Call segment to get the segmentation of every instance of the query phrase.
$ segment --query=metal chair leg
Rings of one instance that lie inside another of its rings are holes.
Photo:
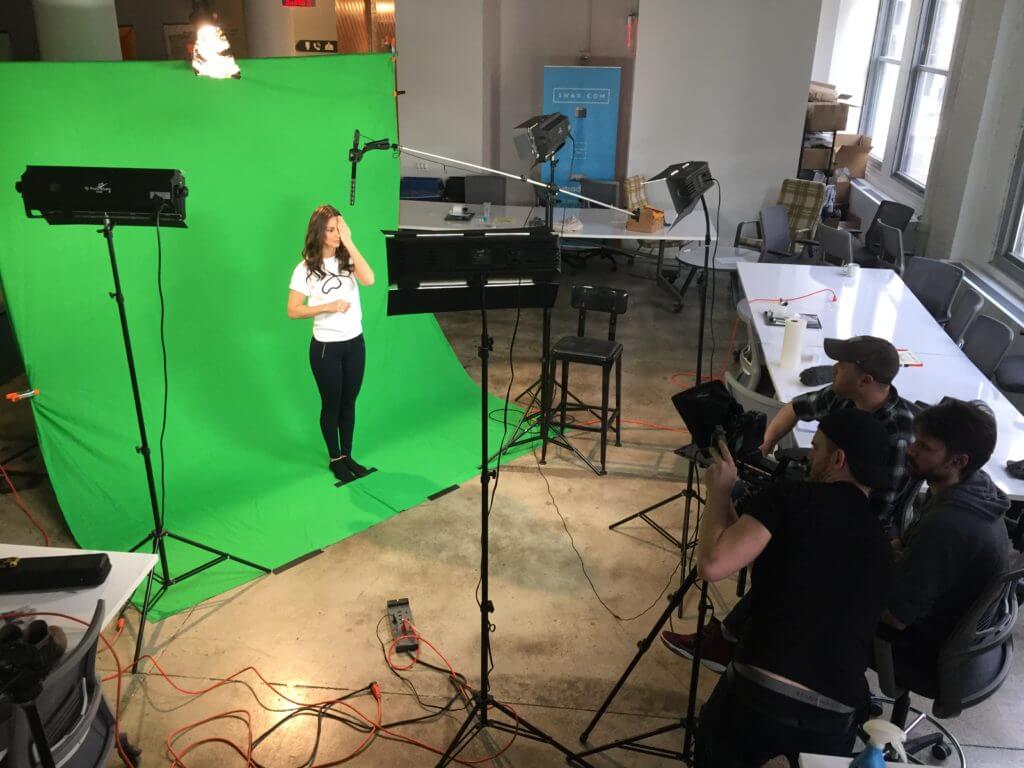
[[[567,398],[568,388],[569,364],[567,360],[562,360],[562,366],[561,385],[562,389],[560,403],[560,426],[563,433],[566,427],[567,411]]]
[[[606,462],[607,437],[609,418],[609,413],[608,409],[609,401],[609,387],[611,371],[609,366],[602,366],[602,389],[600,446],[602,475],[606,472],[605,466]]]
[[[620,355],[616,361],[615,405],[616,423],[615,432],[616,430],[616,446],[621,446],[621,391],[622,369],[622,360]]]

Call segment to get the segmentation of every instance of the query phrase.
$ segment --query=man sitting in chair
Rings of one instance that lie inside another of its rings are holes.
[[[914,421],[915,439],[907,451],[910,474],[928,482],[928,497],[898,545],[894,591],[889,599],[880,634],[892,642],[899,684],[926,695],[934,695],[939,652],[958,622],[993,578],[1008,568],[1009,544],[1003,518],[1010,502],[981,467],[988,461],[996,445],[997,431],[994,416],[982,405],[948,398],[919,414]]]
[[[780,410],[766,428],[762,451],[766,456],[771,453],[780,439],[791,432],[799,421],[815,421],[839,409],[854,407],[872,414],[884,426],[889,437],[888,458],[891,480],[886,489],[873,489],[870,498],[871,507],[885,528],[892,533],[900,521],[893,521],[894,504],[906,487],[908,477],[906,469],[906,450],[912,439],[913,407],[899,395],[892,383],[900,369],[899,353],[889,341],[873,336],[858,336],[846,340],[826,339],[823,344],[826,355],[834,360],[832,385],[798,396]]]
[[[848,755],[854,744],[857,724],[869,701],[865,674],[875,631],[891,587],[892,559],[890,543],[868,504],[869,489],[888,485],[891,475],[886,464],[888,436],[879,421],[860,409],[842,409],[825,416],[813,438],[808,481],[780,481],[746,499],[739,518],[731,500],[738,472],[723,443],[704,479],[708,502],[700,523],[696,560],[700,577],[710,582],[722,580],[751,564],[757,588],[749,594],[750,610],[732,662],[701,711],[697,736],[697,766],[758,766],[778,754],[794,758],[799,751]]]

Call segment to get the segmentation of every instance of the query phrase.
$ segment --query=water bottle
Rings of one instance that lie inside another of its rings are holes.
[[[482,223],[489,226],[491,217],[491,202],[483,202],[482,219]]]
[[[863,729],[868,737],[868,746],[850,763],[850,768],[885,768],[886,764],[884,754],[884,750],[887,744],[892,744],[898,755],[900,760],[906,761],[906,756],[903,744],[905,733],[900,727],[886,720],[870,720],[863,725]]]

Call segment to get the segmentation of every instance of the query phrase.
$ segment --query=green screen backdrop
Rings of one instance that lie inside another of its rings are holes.
[[[372,139],[396,136],[392,62],[386,54],[241,61],[242,79],[224,81],[196,78],[185,62],[119,63],[0,63],[0,136],[0,275],[31,385],[43,393],[32,402],[41,446],[57,498],[74,535],[82,548],[126,550],[153,527],[127,367],[105,241],[92,225],[53,226],[26,217],[14,185],[28,164],[178,168],[188,183],[187,229],[162,229],[169,393],[166,436],[166,526],[172,531],[273,568],[351,535],[474,475],[479,457],[479,390],[459,363],[432,316],[387,317],[384,230],[397,227],[399,163],[389,152],[371,152],[360,165],[357,205],[349,208],[347,151],[355,127]],[[307,359],[312,320],[288,320],[285,309],[289,276],[298,262],[308,217],[316,206],[327,201],[341,209],[378,277],[375,286],[361,289],[368,364],[358,404],[354,456],[381,471],[341,488],[334,487],[318,427],[319,400]],[[114,237],[158,485],[163,388],[157,284],[157,237],[153,227],[115,227]],[[155,608],[154,618],[164,617],[260,575],[228,562],[174,587]],[[207,559],[193,549],[168,542],[173,576]]]

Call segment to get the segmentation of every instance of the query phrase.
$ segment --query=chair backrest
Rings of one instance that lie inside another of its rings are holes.
[[[952,307],[950,318],[946,326],[947,333],[958,345],[962,343],[964,335],[967,329],[981,310],[984,301],[978,293],[968,287],[962,287],[957,294]]]
[[[949,320],[952,302],[964,276],[963,268],[949,262],[916,256],[907,260],[904,276],[904,280],[911,291],[938,322],[944,325]]]
[[[865,248],[874,253],[879,253],[881,246],[881,235],[878,225],[883,223],[896,228],[902,233],[906,230],[915,212],[913,208],[890,200],[886,200],[881,202],[864,237]]]
[[[104,698],[95,670],[95,659],[104,610],[103,601],[98,601],[90,626],[77,646],[66,654],[42,681],[42,690],[35,701],[55,763],[79,766],[104,766],[116,738],[113,716]],[[35,768],[40,764],[33,756],[34,741],[27,716],[21,707],[15,705],[12,716],[6,768]]]
[[[619,185],[617,181],[609,180],[600,180],[584,178],[581,182],[581,189],[580,194],[608,204],[618,206],[618,201]]]
[[[785,404],[780,401],[761,394],[745,386],[729,371],[724,372],[724,382],[727,389],[732,396],[745,411],[752,411],[764,413],[769,423]],[[798,447],[793,434],[789,433],[778,442],[777,449],[788,449]]]
[[[628,176],[624,181],[624,188],[626,199],[626,208],[631,211],[642,207],[648,204],[648,200],[645,187],[646,177],[643,175]]]
[[[963,337],[963,352],[986,377],[992,377],[1013,341],[1013,330],[1003,322],[987,315],[978,315],[968,327]]]
[[[878,227],[880,234],[880,251],[879,256],[882,261],[901,275],[905,272],[905,256],[901,230],[883,222],[878,222]]]
[[[853,238],[850,232],[822,224],[817,228],[816,240],[820,243],[821,257],[824,261],[842,265],[853,262]]]
[[[1024,577],[1024,568],[1014,568],[999,575],[989,583],[947,639],[939,654],[938,693],[933,703],[933,714],[941,718],[958,716],[963,709],[976,705],[995,693],[1009,674],[1012,665],[1013,631],[1018,612],[1016,586]]]
[[[760,222],[762,238],[762,255],[772,253],[777,255],[790,253],[792,240],[790,234],[787,209],[782,205],[774,205],[763,208],[760,213]]]
[[[471,175],[465,177],[465,203],[480,203],[489,202],[495,205],[504,205],[506,198],[506,180],[502,177],[483,175]]]
[[[571,307],[578,309],[578,336],[584,336],[586,328],[586,317],[588,310],[609,313],[609,318],[608,340],[615,340],[617,316],[626,312],[628,307],[628,292],[623,290],[599,286],[581,285],[573,285],[571,293]]]
[[[789,240],[804,239],[813,239],[819,222],[824,201],[826,187],[824,183],[807,180],[789,178],[783,181],[777,201],[786,208],[789,228]]]
[[[442,200],[448,202],[466,202],[465,176],[450,176],[445,179],[442,195]]]

